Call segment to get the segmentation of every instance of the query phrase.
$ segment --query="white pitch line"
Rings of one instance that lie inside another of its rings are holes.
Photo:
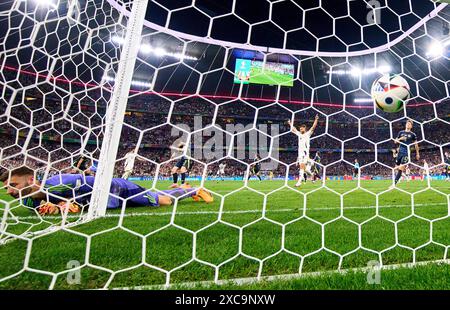
[[[192,215],[225,214],[242,214],[261,213],[263,209],[252,209],[250,210],[246,210],[224,211],[221,212],[217,211],[194,211],[176,212],[176,215]],[[110,213],[103,216],[106,218],[132,217],[141,217],[148,216],[146,217],[159,216],[168,216],[173,215],[173,212],[133,212],[129,213],[122,215],[118,213]],[[266,209],[266,213],[282,213],[298,211],[303,211],[303,208],[297,208],[295,209]],[[307,208],[306,211],[317,211],[338,210],[342,209],[339,207],[324,207],[322,208]],[[344,211],[346,210],[369,209],[376,209],[376,206],[356,206],[354,207],[344,207]],[[378,208],[402,208],[411,207],[411,205],[382,205]],[[24,217],[11,217],[11,219],[24,220],[41,219],[36,216],[26,216]],[[42,219],[61,219],[61,216],[43,216]],[[67,215],[67,218],[80,218],[80,215]],[[415,204],[415,207],[429,206],[432,204]],[[434,205],[447,205],[447,203],[435,203]]]
[[[345,275],[352,273],[365,273],[377,270],[373,267],[355,267],[357,268],[352,268],[336,270],[330,270],[314,272],[308,272],[296,274],[291,274],[267,276],[243,278],[221,280],[215,281],[183,282],[185,283],[174,283],[167,285],[147,285],[131,287],[126,287],[108,288],[112,290],[151,290],[174,289],[189,289],[201,287],[210,287],[214,285],[222,286],[227,285],[235,285],[240,286],[244,285],[257,284],[262,282],[285,281],[307,278],[314,278],[326,276],[331,276],[335,274]],[[380,271],[397,270],[402,268],[409,269],[422,266],[450,264],[450,260],[446,259],[441,260],[416,262],[414,263],[403,263],[399,264],[385,265],[378,267]]]

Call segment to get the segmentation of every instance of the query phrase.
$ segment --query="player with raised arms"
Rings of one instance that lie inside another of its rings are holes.
[[[93,176],[86,176],[82,174],[66,174],[56,175],[47,179],[43,182],[37,180],[35,171],[27,167],[23,166],[4,173],[0,177],[0,182],[3,182],[7,188],[7,194],[17,199],[21,198],[23,205],[37,210],[42,214],[54,214],[59,213],[65,199],[75,203],[69,211],[74,213],[79,212],[77,204],[84,205],[89,204],[95,179]],[[126,199],[126,207],[136,207],[141,206],[154,207],[171,205],[173,201],[172,197],[183,199],[190,197],[197,201],[202,200],[207,203],[213,202],[213,196],[208,192],[201,188],[192,188],[189,186],[185,186],[170,190],[166,190],[157,192],[153,192],[129,181],[119,178],[113,178],[110,189],[111,194],[108,200],[107,209],[114,209],[122,207],[122,200],[118,198]]]
[[[178,187],[178,174],[182,175],[181,176],[181,185],[185,184],[186,175],[190,169],[191,165],[190,159],[187,156],[191,156],[190,155],[190,147],[183,142],[178,144],[178,147],[171,146],[170,148],[174,151],[172,154],[172,159],[181,155],[181,157],[172,169],[173,184],[169,187],[173,188]],[[186,148],[186,150],[187,157],[183,154]]]
[[[217,183],[218,181],[219,176],[223,182],[224,180],[225,174],[225,170],[226,164],[224,163],[220,163],[219,166],[219,168],[216,175]]]
[[[394,152],[395,158],[395,165],[394,170],[397,170],[397,173],[395,177],[395,183],[396,185],[402,176],[402,172],[405,170],[405,166],[409,163],[409,148],[411,144],[414,144],[416,152],[416,159],[420,161],[420,156],[419,147],[417,143],[417,138],[416,133],[412,132],[413,124],[412,120],[407,120],[405,127],[405,130],[400,131],[397,136],[394,142],[399,145],[398,151]]]
[[[305,172],[311,175],[311,171],[306,171],[306,165],[310,159],[309,155],[310,143],[310,139],[314,131],[317,126],[319,117],[320,116],[316,115],[314,122],[311,128],[307,132],[307,128],[305,124],[300,125],[298,130],[293,124],[292,125],[290,120],[288,120],[288,123],[291,127],[291,131],[298,136],[298,158],[297,162],[299,166],[300,170],[299,177],[298,181],[295,186],[297,187],[301,186],[304,176]]]

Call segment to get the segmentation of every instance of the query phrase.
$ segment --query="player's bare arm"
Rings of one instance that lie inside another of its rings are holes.
[[[418,143],[415,143],[414,147],[415,146],[416,155],[416,159],[419,160],[420,160],[420,151]]]
[[[313,134],[313,133],[316,128],[318,124],[319,117],[318,114],[315,116],[315,118],[314,122],[310,130],[310,133]]]
[[[296,134],[298,133],[298,131],[296,127],[294,126],[290,120],[287,121],[289,126],[291,127],[291,131]]]

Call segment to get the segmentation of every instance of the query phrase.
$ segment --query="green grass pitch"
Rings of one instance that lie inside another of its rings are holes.
[[[251,72],[251,77],[250,79],[251,83],[260,84],[274,85],[289,86],[293,86],[293,77],[288,75],[281,74],[274,72],[268,70],[262,71],[262,69],[257,67],[252,67]]]
[[[319,271],[325,272],[321,276],[247,284],[239,288],[306,289],[346,288],[355,289],[450,288],[448,277],[450,266],[433,264],[411,268],[383,271],[380,285],[369,285],[363,272],[340,274],[327,271],[365,267],[369,261],[382,259],[384,265],[449,259],[446,247],[450,246],[450,225],[448,197],[450,193],[450,182],[432,180],[430,189],[423,181],[401,182],[396,190],[388,190],[390,181],[361,181],[361,190],[355,181],[326,181],[327,188],[308,182],[297,192],[280,181],[258,181],[251,179],[248,189],[238,190],[244,183],[236,181],[207,181],[205,186],[223,197],[215,196],[215,202],[208,205],[187,199],[172,207],[156,208],[128,208],[120,218],[120,210],[108,211],[108,217],[36,238],[31,244],[24,240],[15,240],[0,246],[0,279],[16,274],[13,278],[0,282],[0,288],[5,289],[85,289],[108,287],[128,287],[165,284],[167,278],[163,270],[170,271],[170,284],[180,284],[188,282],[220,280],[252,277],[302,273],[306,275]],[[43,229],[58,221],[52,218],[42,221],[21,206],[11,211],[20,218],[19,222],[9,221],[7,231],[15,234]],[[79,284],[67,284],[67,270],[69,261],[79,261],[83,265]],[[28,269],[23,269],[26,252],[30,251]],[[157,188],[166,189],[171,182],[158,182]],[[377,198],[363,189],[379,194],[378,199],[379,208],[375,208]],[[210,288],[238,288],[234,284]],[[151,187],[151,182],[137,182],[147,187]],[[9,199],[2,189],[0,199]],[[147,268],[143,262],[157,268]],[[220,266],[216,276],[214,266]],[[269,194],[266,198],[259,193]]]

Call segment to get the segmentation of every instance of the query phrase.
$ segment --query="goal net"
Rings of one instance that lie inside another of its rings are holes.
[[[3,0],[0,4],[0,258],[0,288],[46,288],[50,289],[147,287],[233,280],[244,281],[362,268],[447,262],[450,243],[450,136],[449,7],[436,1],[387,0],[339,1],[77,0]],[[391,114],[374,104],[371,89],[380,76],[402,76],[411,94],[399,111]],[[300,132],[314,128],[309,140]],[[405,128],[408,119],[416,140]],[[402,131],[410,142],[398,141]]]

